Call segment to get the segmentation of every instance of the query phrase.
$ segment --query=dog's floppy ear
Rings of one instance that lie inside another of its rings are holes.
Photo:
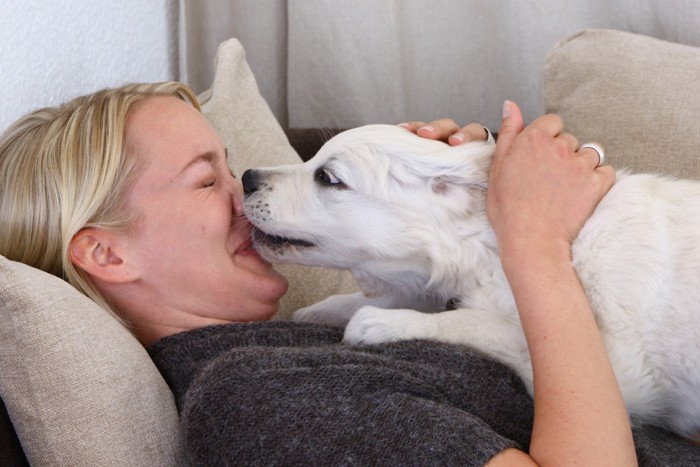
[[[452,189],[459,189],[463,190],[468,189],[475,189],[484,191],[488,188],[488,183],[484,181],[475,181],[469,177],[453,174],[443,174],[431,177],[430,186],[433,192],[440,195],[448,195]]]
[[[438,153],[433,153],[422,159],[430,168],[424,172],[430,176],[430,187],[433,193],[440,195],[448,195],[457,190],[462,192],[475,190],[486,191],[488,184],[488,174],[494,146],[478,143],[471,143],[466,145],[451,147]]]

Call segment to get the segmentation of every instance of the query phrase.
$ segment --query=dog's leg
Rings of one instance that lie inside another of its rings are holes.
[[[466,345],[476,349],[514,369],[524,381],[530,391],[532,387],[532,372],[526,341],[520,323],[515,318],[477,309],[461,309],[429,314],[407,309],[397,310],[389,310],[366,306],[359,310],[348,323],[344,336],[345,342],[353,344],[373,344],[411,339],[431,339],[456,344]]]
[[[334,295],[312,305],[300,309],[293,313],[293,321],[307,322],[344,327],[357,310],[368,303],[368,300],[361,291],[356,293],[340,295]]]
[[[440,310],[442,305],[438,300],[423,296],[418,297],[394,296],[386,294],[369,297],[360,292],[349,294],[331,296],[315,304],[297,310],[293,315],[293,320],[297,321],[318,323],[344,327],[356,312],[364,306],[371,306],[383,308],[402,308],[410,305],[424,311],[435,311]]]

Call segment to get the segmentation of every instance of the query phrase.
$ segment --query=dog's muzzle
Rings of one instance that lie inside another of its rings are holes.
[[[275,249],[293,246],[294,247],[303,247],[307,248],[316,246],[312,242],[305,240],[280,236],[266,231],[262,230],[256,221],[253,216],[250,220],[256,228],[253,234],[254,241],[257,246],[263,246]],[[241,181],[243,186],[244,194],[246,198],[265,187],[260,171],[255,169],[248,169],[242,174]]]
[[[242,174],[241,180],[243,187],[245,196],[251,194],[259,190],[261,183],[260,171],[253,169],[248,169]]]

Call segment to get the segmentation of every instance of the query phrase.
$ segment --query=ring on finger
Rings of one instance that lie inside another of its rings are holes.
[[[595,143],[586,143],[581,145],[577,148],[576,153],[583,149],[587,148],[592,149],[597,152],[598,158],[598,162],[595,168],[602,166],[605,162],[605,153],[602,147]]]
[[[484,130],[486,134],[487,139],[486,140],[487,143],[491,144],[495,144],[495,139],[493,135],[489,129],[485,126],[481,125]]]

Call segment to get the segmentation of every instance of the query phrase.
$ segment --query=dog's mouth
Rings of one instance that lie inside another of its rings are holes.
[[[315,244],[307,240],[284,237],[271,234],[257,228],[254,230],[254,237],[255,243],[271,247],[286,247],[291,246],[307,248],[314,247]]]

